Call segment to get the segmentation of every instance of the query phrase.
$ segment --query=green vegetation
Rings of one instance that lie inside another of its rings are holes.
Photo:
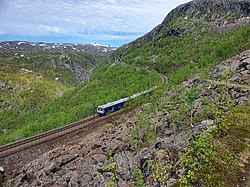
[[[187,174],[182,177],[179,181],[178,185],[187,187],[192,186],[197,180],[201,180],[204,187],[211,186],[221,186],[226,187],[237,186],[239,179],[239,171],[238,154],[249,148],[246,140],[250,138],[250,122],[249,118],[250,108],[249,106],[238,106],[232,111],[226,115],[222,123],[225,129],[222,130],[214,129],[213,133],[204,133],[197,137],[193,143],[189,145],[187,150],[188,156],[181,156],[182,166],[187,167]]]
[[[152,41],[145,43],[139,43],[118,49],[113,55],[120,58],[127,64],[112,63],[103,63],[86,82],[78,85],[73,89],[68,89],[77,83],[68,70],[65,74],[60,67],[64,66],[65,60],[72,59],[79,62],[87,70],[91,70],[95,66],[91,62],[95,62],[94,57],[86,55],[70,54],[62,54],[58,53],[56,58],[52,57],[45,57],[41,60],[26,58],[25,63],[21,57],[14,57],[13,64],[4,66],[6,59],[11,60],[8,54],[0,59],[0,65],[4,67],[5,74],[0,74],[7,80],[12,80],[12,83],[21,83],[26,85],[23,90],[16,93],[13,86],[11,98],[6,95],[0,101],[13,98],[13,102],[18,110],[11,113],[9,109],[1,113],[0,119],[2,123],[0,129],[7,128],[9,133],[0,135],[0,145],[4,144],[56,128],[95,114],[97,106],[146,90],[161,83],[161,79],[155,71],[168,75],[167,98],[162,98],[162,90],[158,91],[147,100],[148,104],[141,108],[143,112],[137,115],[137,121],[131,131],[130,143],[138,149],[147,147],[159,137],[176,136],[181,131],[194,134],[187,142],[186,150],[179,154],[181,162],[173,166],[165,157],[165,150],[163,149],[156,153],[155,161],[147,161],[154,181],[160,185],[167,185],[174,169],[181,170],[176,186],[190,187],[199,183],[203,186],[236,186],[238,179],[238,154],[249,147],[246,143],[250,133],[250,106],[239,106],[235,107],[236,103],[228,95],[228,91],[221,83],[209,93],[204,94],[208,89],[194,84],[189,88],[185,88],[182,83],[188,78],[194,75],[198,77],[203,73],[207,74],[215,64],[232,56],[250,47],[250,26],[246,25],[226,32],[218,32],[207,25],[194,19],[183,19],[183,17],[175,17],[170,24],[166,25],[159,34]],[[111,181],[106,185],[114,187],[120,173],[116,169],[116,164],[110,156],[110,163],[104,172],[112,172]],[[191,128],[208,119],[212,119],[211,129],[196,135]],[[136,182],[135,186],[145,186],[143,179],[143,173],[139,168],[133,171]],[[166,36],[166,32],[170,29],[182,30],[179,36],[174,35]],[[236,72],[231,70],[218,77],[225,80]],[[32,69],[34,74],[20,73],[20,68]],[[103,131],[110,131],[114,128],[114,124],[105,124]],[[208,20],[212,16],[207,12],[200,12],[197,18],[205,14]],[[64,92],[70,90],[60,97],[54,93],[59,89]],[[26,93],[29,86],[36,94]],[[42,68],[46,69],[41,73],[45,76],[38,79]],[[60,81],[55,81],[55,77],[60,77]],[[134,99],[134,104],[142,101]],[[174,128],[170,133],[166,128]],[[10,82],[3,80],[7,86]],[[11,79],[14,74],[19,76]],[[40,84],[41,79],[46,85]],[[24,94],[27,101],[22,99]],[[237,15],[231,19],[238,19]],[[13,66],[15,70],[9,71]],[[29,82],[32,78],[35,82]],[[10,107],[5,103],[4,107]],[[33,107],[37,110],[29,110]],[[149,73],[148,69],[154,70]],[[38,99],[40,103],[36,103]]]
[[[154,140],[160,137],[166,137],[163,127],[158,126],[156,122],[152,120],[157,116],[160,121],[162,113],[167,111],[167,115],[165,120],[169,124],[173,124],[177,131],[183,130],[187,131],[191,130],[191,126],[195,126],[202,121],[212,117],[215,127],[211,133],[203,132],[199,136],[191,137],[192,141],[188,142],[187,149],[184,153],[179,155],[181,161],[180,165],[182,171],[185,171],[183,176],[176,182],[175,186],[191,187],[199,183],[202,186],[224,186],[222,187],[236,186],[239,180],[239,175],[238,154],[249,147],[246,142],[249,137],[250,124],[249,117],[249,106],[239,106],[235,108],[236,103],[228,95],[228,91],[223,84],[217,85],[216,92],[212,97],[202,95],[202,89],[196,85],[190,88],[184,88],[182,84],[186,79],[192,76],[208,78],[207,76],[214,65],[243,51],[250,48],[250,26],[246,25],[226,32],[218,32],[207,25],[194,19],[192,20],[184,20],[182,16],[174,19],[171,23],[163,28],[159,35],[149,42],[134,43],[119,49],[115,52],[113,56],[119,57],[126,63],[135,65],[144,66],[150,69],[153,69],[168,76],[168,83],[167,88],[169,97],[162,99],[158,99],[144,107],[142,112],[137,117],[137,122],[132,129],[130,139],[131,143],[140,149],[151,145]],[[171,171],[171,166],[163,160],[161,161],[153,160],[155,161],[148,161],[155,182],[160,185],[167,185]],[[165,36],[165,32],[169,29],[178,29],[181,28],[185,30],[180,36]],[[201,100],[197,103],[202,103],[202,107],[194,113],[194,104],[198,98]],[[235,73],[235,70],[223,74],[221,78],[225,80],[231,75]]]
[[[106,104],[106,103],[117,100],[124,97],[127,97],[152,87],[161,83],[161,77],[155,72],[150,72],[144,69],[140,69],[127,65],[106,63],[95,71],[88,81],[79,85],[74,89],[69,91],[62,96],[38,110],[27,115],[22,116],[9,121],[1,125],[1,129],[7,127],[9,131],[6,135],[0,135],[0,143],[1,145],[26,137],[33,135],[79,120],[95,113],[98,105]]]
[[[22,118],[23,115],[27,117],[29,113],[43,107],[62,95],[70,89],[80,83],[70,69],[69,60],[72,61],[84,70],[88,71],[94,68],[100,64],[106,56],[102,54],[72,52],[48,51],[32,51],[24,50],[22,51],[1,51],[0,54],[0,110],[0,131],[4,128],[10,129],[14,126],[16,127],[20,125],[9,125],[11,124],[15,124],[17,119]]]
[[[173,90],[172,88],[171,96],[167,98],[163,99],[161,95],[154,94],[150,103],[142,107],[144,111],[137,116],[137,122],[131,131],[131,135],[130,139],[131,143],[136,145],[139,147],[144,147],[148,146],[158,138],[164,136],[164,130],[160,129],[162,128],[158,123],[153,120],[156,116],[160,119],[162,118],[162,112],[165,111],[169,112],[167,119],[168,123],[172,123],[176,126],[181,129],[188,129],[194,124],[196,124],[207,118],[208,115],[211,114],[211,111],[208,111],[206,105],[204,108],[199,114],[193,115],[193,104],[196,99],[198,99],[202,89],[196,86],[189,88],[184,88],[183,86],[177,85]]]
[[[44,106],[56,98],[60,96],[70,88],[66,85],[58,83],[56,80],[49,80],[41,76],[38,76],[37,73],[31,73],[21,72],[16,74],[8,73],[0,73],[0,75],[3,79],[5,86],[0,88],[1,92],[1,102],[0,100],[2,110],[0,114],[0,120],[1,128],[8,128],[8,124],[12,121],[14,122],[16,117],[27,114],[38,108],[40,108]]]
[[[116,162],[113,161],[113,157],[110,155],[108,155],[108,158],[107,158],[110,163],[104,170],[106,172],[110,172],[112,173],[111,180],[112,181],[107,182],[107,186],[110,187],[115,187],[115,182],[117,182],[118,178],[119,171],[116,168]]]
[[[135,187],[146,187],[146,185],[144,184],[142,171],[139,169],[134,169],[133,172],[134,175],[136,175],[136,182]]]
[[[120,57],[125,62],[131,64],[136,64],[152,68],[163,74],[167,74],[169,79],[169,86],[171,86],[179,84],[195,73],[211,67],[215,64],[232,56],[250,47],[249,36],[250,38],[250,26],[247,25],[227,32],[218,32],[207,26],[207,25],[197,21],[191,20],[186,20],[180,17],[181,18],[176,18],[168,25],[163,28],[160,34],[155,37],[152,41],[146,43],[142,43],[131,45],[127,48],[119,48],[113,55]],[[177,29],[179,28],[183,28],[187,31],[179,36],[164,36],[167,29]]]
[[[142,107],[143,111],[142,113],[137,115],[136,118],[137,118],[137,122],[134,126],[131,131],[130,142],[138,147],[143,148],[148,146],[153,142],[154,142],[156,138],[160,136],[160,134],[157,130],[157,124],[152,120],[155,116],[155,113],[161,111],[162,109],[162,102],[161,104],[156,101],[161,99],[161,95],[157,95],[157,93],[156,93],[148,100],[148,104]]]
[[[163,164],[165,163],[160,161],[158,162],[153,163],[150,161],[146,162],[148,163],[150,167],[153,171],[153,178],[156,183],[157,181],[159,185],[167,185],[168,183],[169,176],[168,176],[170,169],[171,171],[172,166],[169,164]]]
[[[167,137],[164,133],[164,127],[159,126],[151,119],[155,118],[159,120],[163,113],[168,112],[165,120],[167,123],[174,124],[177,131],[182,130],[188,131],[191,130],[190,124],[196,126],[202,121],[210,118],[214,119],[211,128],[211,132],[204,131],[197,135],[191,137],[187,141],[186,151],[182,152],[179,156],[181,161],[179,165],[182,171],[185,171],[183,176],[176,182],[175,186],[190,187],[199,183],[203,186],[224,186],[222,187],[236,186],[239,180],[239,165],[238,161],[240,153],[249,148],[248,141],[250,137],[250,106],[237,106],[228,93],[228,88],[224,85],[217,85],[216,88],[209,91],[210,95],[202,94],[210,85],[204,84],[205,88],[194,84],[192,88],[185,88],[180,85],[175,86],[170,93],[170,97],[163,99],[162,97],[160,103],[156,98],[155,102],[149,103],[143,107],[143,112],[137,116],[137,122],[132,130],[130,139],[132,144],[136,144],[138,148],[143,148],[150,145],[157,137]],[[173,166],[163,159],[166,154],[164,149],[155,153],[159,156],[154,161],[147,161],[151,169],[154,181],[161,185],[166,185],[169,181],[171,170]],[[203,107],[199,109],[193,115],[193,104],[198,101],[203,103]]]
[[[59,52],[37,51],[24,51],[20,52],[5,52],[0,53],[0,66],[2,71],[6,73],[18,73],[24,71],[20,69],[32,70],[31,71],[36,73],[38,76],[42,76],[50,80],[55,80],[58,76],[58,80],[61,84],[72,85],[76,85],[77,81],[71,71],[67,67],[67,61],[70,60],[75,62],[85,70],[89,70],[93,68],[102,62],[105,56],[86,53],[75,52],[75,53],[71,52],[65,53],[67,52]]]

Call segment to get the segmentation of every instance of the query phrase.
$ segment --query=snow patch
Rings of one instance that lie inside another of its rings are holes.
[[[95,43],[94,43],[90,45],[97,46],[101,46],[101,44]]]
[[[92,43],[91,45],[99,47],[113,47],[110,45],[104,45],[97,43]]]
[[[18,42],[17,45],[20,45],[26,43],[24,42]]]

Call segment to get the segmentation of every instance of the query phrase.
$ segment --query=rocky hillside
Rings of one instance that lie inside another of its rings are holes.
[[[183,25],[179,25],[179,28],[166,28],[173,20],[178,19],[190,20],[190,19],[194,20],[196,19],[203,22],[208,23],[213,23],[213,25],[219,28],[221,27],[225,27],[230,24],[237,26],[239,22],[245,22],[250,23],[250,6],[249,1],[245,0],[241,1],[242,0],[195,0],[179,6],[170,12],[161,24],[156,27],[151,31],[144,36],[136,40],[129,45],[139,44],[142,42],[147,42],[151,41],[155,38],[161,33],[165,33],[165,36],[178,35],[182,34],[188,31],[191,28],[187,28]]]
[[[88,136],[79,138],[52,150],[39,157],[8,174],[6,180],[6,186],[130,186],[246,186],[245,180],[249,180],[249,171],[246,167],[249,162],[249,145],[250,123],[249,119],[250,78],[250,50],[225,61],[214,67],[210,75],[202,75],[191,78],[179,85],[175,89],[165,93],[165,96],[156,102],[149,103],[122,117],[104,126],[98,131],[93,133]]]

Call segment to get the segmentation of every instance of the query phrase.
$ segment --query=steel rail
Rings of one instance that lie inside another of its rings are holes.
[[[127,110],[120,110],[118,111],[113,113],[107,116],[93,116],[80,121],[75,122],[65,126],[42,133],[28,138],[11,143],[0,147],[0,159],[14,154],[16,153],[44,143],[56,139],[65,135],[68,134],[75,132],[78,130],[86,128],[96,123],[104,122],[109,119],[116,116],[121,113],[122,113]]]

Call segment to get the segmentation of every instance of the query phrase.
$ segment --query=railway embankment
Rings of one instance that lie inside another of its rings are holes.
[[[190,183],[194,185],[219,185],[238,184],[244,186],[247,180],[249,161],[249,139],[250,129],[249,114],[250,110],[249,105],[250,92],[248,88],[250,71],[250,50],[245,52],[221,63],[214,68],[209,77],[208,75],[191,78],[167,92],[164,97],[155,102],[148,103],[120,117],[110,121],[101,128],[89,134],[59,145],[54,149],[23,165],[4,178],[6,186],[92,186],[109,185],[122,186],[137,185],[154,186],[158,184],[167,185]],[[18,157],[15,162],[19,162]],[[241,180],[242,184],[237,183]],[[211,79],[215,81],[206,81]]]

